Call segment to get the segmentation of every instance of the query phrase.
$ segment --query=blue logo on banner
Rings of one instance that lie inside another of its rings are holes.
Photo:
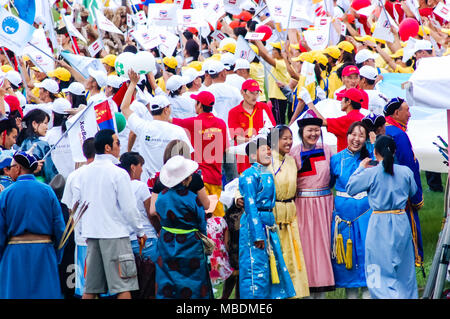
[[[9,16],[4,19],[2,23],[2,28],[4,32],[8,34],[12,34],[16,33],[19,27],[19,23],[17,19],[14,17]]]

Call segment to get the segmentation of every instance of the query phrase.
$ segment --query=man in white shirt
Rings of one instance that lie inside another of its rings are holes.
[[[131,190],[131,181],[126,171],[115,165],[119,163],[118,158],[120,151],[120,145],[118,137],[113,130],[106,129],[98,131],[94,138],[96,153],[94,161],[81,172],[79,179],[81,192],[73,201],[83,200],[89,204],[89,208],[81,219],[81,236],[87,238],[88,249],[86,263],[85,291],[82,299],[94,299],[99,294],[109,292],[116,295],[120,299],[131,299],[130,291],[138,290],[137,271],[129,237],[131,227],[139,239],[145,242],[146,238],[134,196]]]
[[[136,87],[139,77],[135,72],[130,71],[129,75],[130,79],[130,83],[121,105],[121,110],[126,119],[130,129],[136,134],[136,138],[139,142],[140,147],[139,152],[143,157],[145,161],[141,181],[147,182],[149,178],[154,178],[163,165],[163,155],[167,144],[173,140],[178,139],[187,143],[192,153],[193,149],[185,130],[178,126],[170,123],[171,112],[170,103],[165,95],[157,95],[152,99],[150,108],[153,121],[148,121],[141,118],[131,109],[130,104],[131,98]]]
[[[382,94],[379,90],[376,89],[375,85],[378,74],[377,70],[373,67],[368,65],[363,65],[359,71],[360,73],[360,80],[359,84],[360,88],[364,90],[368,95],[369,100],[368,103],[368,107],[369,111],[375,114],[383,114],[384,107],[389,101],[386,96]]]
[[[168,99],[171,105],[173,117],[184,119],[185,118],[192,117],[196,116],[195,107],[195,102],[190,98],[181,95],[186,91],[185,86],[189,80],[187,77],[176,75],[174,75],[168,79],[166,83],[166,88],[168,91]]]
[[[215,100],[214,109],[216,112],[218,117],[225,121],[225,123],[228,123],[228,116],[229,110],[238,105],[243,99],[241,94],[239,90],[229,84],[225,83],[226,77],[226,73],[225,66],[219,61],[211,60],[208,64],[206,69],[206,73],[208,73],[212,80],[212,84],[206,89],[210,92],[215,96]]]

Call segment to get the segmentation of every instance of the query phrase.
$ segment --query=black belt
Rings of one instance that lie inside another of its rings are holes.
[[[258,211],[261,211],[272,212],[272,208],[258,208]]]
[[[292,201],[295,200],[295,197],[290,198],[285,200],[276,200],[276,202],[278,202],[287,203]]]

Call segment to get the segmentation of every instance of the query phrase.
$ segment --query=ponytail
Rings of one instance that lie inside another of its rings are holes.
[[[384,171],[389,174],[393,176],[394,174],[394,156],[396,149],[396,145],[394,140],[389,136],[383,135],[379,135],[375,143],[375,149],[383,158],[383,163]]]

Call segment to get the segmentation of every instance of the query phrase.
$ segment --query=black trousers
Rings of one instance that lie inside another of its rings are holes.
[[[291,110],[287,110],[288,104],[288,100],[270,99],[272,103],[272,112],[275,119],[277,125],[282,124],[287,124],[286,121],[286,111],[288,111],[288,119],[289,121],[291,116],[292,118],[292,112],[290,112],[290,117],[289,115],[289,111]]]
[[[440,173],[425,171],[426,179],[427,179],[427,183],[431,191],[439,192],[443,192],[443,187],[441,177],[441,173]]]

